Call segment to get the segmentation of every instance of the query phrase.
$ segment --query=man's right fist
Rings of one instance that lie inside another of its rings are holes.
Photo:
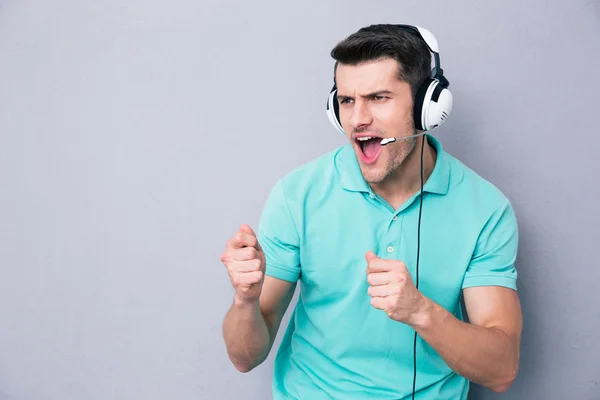
[[[246,303],[255,301],[259,298],[262,288],[266,263],[264,253],[253,230],[248,225],[243,224],[240,228],[226,243],[226,250],[221,256],[221,261],[227,268],[230,280],[235,290],[236,300]]]

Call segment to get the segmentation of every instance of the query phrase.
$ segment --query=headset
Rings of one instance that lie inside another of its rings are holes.
[[[449,116],[451,112],[453,104],[453,96],[448,88],[449,82],[444,75],[441,67],[438,42],[433,34],[428,30],[419,26],[407,25],[394,25],[399,28],[417,35],[423,40],[433,55],[435,65],[431,72],[431,77],[428,77],[420,87],[415,95],[413,115],[416,130],[430,131],[443,123]],[[339,115],[339,104],[337,100],[337,86],[335,82],[330,92],[326,108],[328,118],[334,128],[344,134]]]
[[[418,26],[408,25],[394,25],[400,29],[416,34],[423,40],[433,55],[435,65],[431,72],[431,77],[427,78],[419,88],[415,96],[413,113],[415,129],[424,132],[399,138],[387,138],[382,140],[381,145],[383,146],[394,141],[422,136],[422,143],[420,155],[420,200],[418,220],[416,270],[416,288],[419,288],[420,233],[423,202],[423,185],[424,181],[423,160],[423,150],[425,146],[425,133],[441,125],[450,115],[453,104],[453,97],[449,89],[449,82],[443,74],[440,61],[438,42],[432,33],[428,30]],[[339,105],[337,99],[337,88],[335,80],[327,102],[327,114],[329,120],[336,130],[345,135],[339,116]],[[417,331],[414,336],[413,367],[413,377],[412,400],[415,396],[417,370],[416,363]]]

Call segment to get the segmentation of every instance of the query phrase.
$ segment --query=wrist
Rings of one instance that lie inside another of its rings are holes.
[[[258,299],[246,299],[239,297],[237,293],[234,296],[234,302],[233,300],[234,307],[235,307],[241,310],[246,310],[253,311],[257,309],[259,309],[259,303]]]
[[[413,318],[410,324],[413,329],[418,330],[425,330],[431,327],[434,316],[436,304],[431,300],[423,295],[422,300],[420,305],[417,309],[417,311],[413,314]]]

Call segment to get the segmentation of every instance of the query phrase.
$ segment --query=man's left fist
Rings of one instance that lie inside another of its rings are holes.
[[[427,306],[427,299],[415,286],[411,276],[403,262],[398,260],[388,260],[377,257],[372,251],[366,252],[367,270],[367,280],[369,284],[368,292],[371,297],[371,304],[376,308],[385,311],[389,318],[413,326],[417,324],[422,320],[424,312]]]

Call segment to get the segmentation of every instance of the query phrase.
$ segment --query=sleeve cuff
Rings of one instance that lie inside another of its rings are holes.
[[[285,267],[273,265],[271,264],[267,264],[265,274],[283,280],[291,282],[296,282],[299,278],[300,274],[299,271],[295,271]]]
[[[487,275],[475,275],[467,276],[464,280],[462,288],[464,289],[472,287],[483,286],[500,286],[509,288],[517,291],[517,280],[515,276],[485,274]]]

